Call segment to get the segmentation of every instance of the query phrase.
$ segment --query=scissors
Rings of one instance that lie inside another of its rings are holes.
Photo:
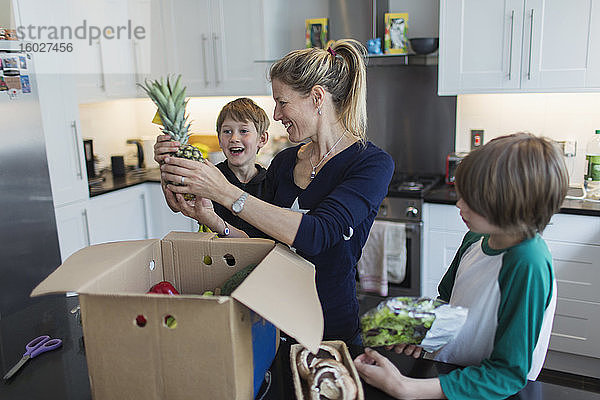
[[[26,351],[20,361],[12,368],[8,372],[2,379],[6,380],[10,379],[30,358],[34,358],[42,353],[56,349],[62,346],[62,340],[54,338],[52,339],[47,335],[42,335],[30,341],[25,347]]]

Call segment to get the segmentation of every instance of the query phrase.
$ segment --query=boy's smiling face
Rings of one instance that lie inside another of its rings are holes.
[[[257,151],[265,145],[268,137],[266,132],[259,134],[256,129],[256,127],[252,121],[236,121],[228,116],[223,122],[219,134],[219,144],[230,165],[238,167],[249,165],[254,166],[256,158]]]

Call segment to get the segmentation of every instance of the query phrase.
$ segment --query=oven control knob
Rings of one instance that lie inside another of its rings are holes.
[[[417,217],[419,211],[416,207],[410,206],[406,209],[406,216],[409,217]]]

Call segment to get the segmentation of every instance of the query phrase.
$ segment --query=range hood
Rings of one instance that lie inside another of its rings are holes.
[[[384,32],[384,15],[389,9],[389,0],[330,0],[329,5],[329,33],[331,39],[352,38],[357,40],[364,44],[370,39],[376,37],[383,38]]]

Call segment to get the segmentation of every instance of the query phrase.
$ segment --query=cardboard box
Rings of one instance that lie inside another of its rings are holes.
[[[296,361],[297,359],[298,353],[302,351],[304,347],[300,344],[291,345],[290,354],[290,364],[296,397],[297,400],[309,400],[311,397],[308,382],[302,379],[299,374]],[[357,386],[357,400],[364,400],[364,394],[361,381],[347,347],[343,341],[324,341],[323,343],[327,344],[337,349],[342,356],[343,362],[351,376],[354,380]]]
[[[81,316],[93,399],[252,399],[276,352],[277,336],[259,316],[263,317],[310,349],[317,351],[323,332],[323,319],[314,279],[314,266],[284,246],[265,239],[221,239],[210,233],[172,232],[161,240],[146,240],[108,243],[87,247],[72,255],[56,270],[33,290],[32,296],[73,291],[80,294]],[[230,296],[200,296],[205,291],[220,287],[234,272],[250,264],[259,265]],[[181,292],[179,296],[144,294],[153,284],[163,280],[169,280]],[[148,322],[143,326],[138,326],[137,315],[143,315]],[[175,318],[176,326],[166,323],[167,317]]]

